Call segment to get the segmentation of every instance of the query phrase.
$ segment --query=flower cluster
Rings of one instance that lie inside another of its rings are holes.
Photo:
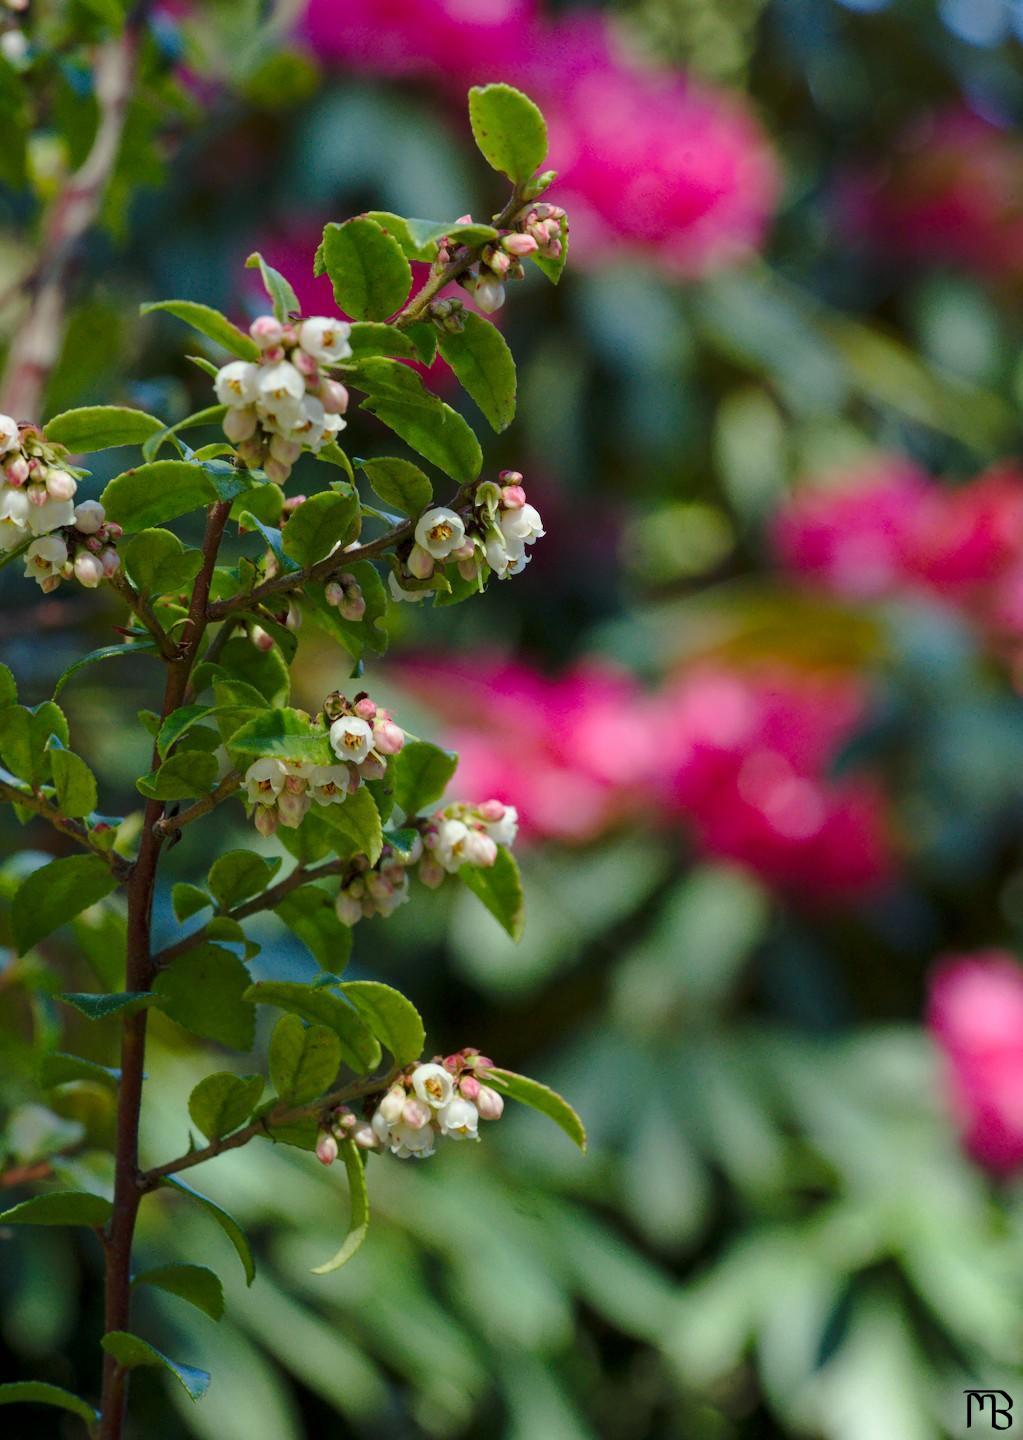
[[[929,1027],[947,1063],[952,1101],[967,1150],[978,1162],[998,1174],[1009,1174],[1023,1166],[1023,971],[1015,957],[1006,951],[993,950],[946,958],[937,968],[930,982]]]
[[[401,1159],[423,1159],[435,1153],[438,1137],[454,1140],[479,1140],[479,1121],[498,1121],[504,1110],[503,1096],[479,1078],[494,1068],[492,1061],[470,1046],[445,1058],[408,1067],[380,1100],[369,1119],[359,1118],[349,1107],[339,1107],[321,1132],[315,1152],[323,1164],[331,1164],[337,1157],[337,1140],[352,1139],[361,1149],[386,1150]]]
[[[419,879],[430,888],[438,888],[448,874],[456,874],[464,864],[486,869],[493,866],[497,858],[498,846],[510,847],[516,839],[518,830],[518,811],[494,798],[478,805],[455,803],[444,808],[420,824],[425,852],[419,866]]]
[[[66,467],[66,450],[46,442],[41,432],[33,426],[19,426],[11,417],[0,414],[0,551],[17,550],[29,542],[24,556],[26,577],[35,579],[46,594],[55,589],[62,579],[74,578],[90,589],[118,571],[119,559],[112,543],[122,535],[121,527],[107,521],[102,506],[93,500],[74,505],[78,482],[74,473]]]
[[[249,332],[261,352],[259,362],[233,360],[219,370],[214,383],[218,400],[229,408],[223,422],[225,435],[236,446],[240,459],[250,468],[262,468],[273,482],[284,485],[304,448],[317,452],[344,428],[349,396],[343,385],[322,371],[351,357],[348,323],[319,316],[283,323],[267,314],[253,320]]]
[[[354,857],[349,868],[349,876],[339,889],[335,904],[336,913],[342,924],[352,928],[361,919],[379,916],[386,918],[410,898],[407,868],[419,861],[423,853],[422,841],[418,837],[409,854],[400,855],[386,843],[376,864],[371,866],[365,856]]]
[[[531,559],[526,549],[545,534],[538,510],[527,502],[520,472],[506,470],[499,475],[499,483],[485,482],[476,488],[471,505],[460,511],[447,507],[433,507],[422,514],[415,525],[413,542],[388,579],[394,600],[419,601],[436,586],[434,580],[436,569],[452,564],[463,581],[481,583],[486,579],[483,568],[503,579],[521,572]]]
[[[343,803],[365,781],[379,779],[385,774],[387,757],[399,753],[406,737],[387,710],[379,707],[365,694],[357,695],[352,703],[336,693],[325,702],[325,716],[329,724],[328,741],[338,763],[323,765],[265,755],[249,765],[242,780],[256,829],[265,837],[274,833],[279,825],[297,829],[313,804],[324,806]]]
[[[497,243],[485,246],[476,262],[458,278],[458,283],[472,295],[478,308],[486,313],[492,313],[501,307],[505,300],[504,282],[524,278],[523,258],[536,254],[552,259],[558,258],[562,251],[561,228],[567,214],[561,207],[544,202],[533,205],[516,219],[514,228],[502,233]],[[446,265],[451,257],[445,240],[438,249],[437,264]],[[454,302],[441,301],[432,311],[438,318],[447,319],[443,307]],[[466,215],[459,218],[458,224],[471,224],[472,216]],[[459,324],[456,313],[451,323]]]

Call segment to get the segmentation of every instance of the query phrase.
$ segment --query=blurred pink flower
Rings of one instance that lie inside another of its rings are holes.
[[[928,1023],[947,1064],[952,1102],[967,1149],[978,1162],[997,1173],[1006,1174],[1023,1165],[1023,971],[1013,954],[995,949],[945,958],[931,975]]]
[[[1023,277],[1023,147],[1019,135],[1001,128],[959,105],[917,119],[905,132],[882,168],[849,176],[839,195],[840,220],[852,233],[895,256],[963,266],[984,275],[1018,280]]]

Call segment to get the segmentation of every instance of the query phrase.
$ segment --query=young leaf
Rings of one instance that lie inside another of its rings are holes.
[[[437,331],[433,325],[423,322],[418,322],[408,326],[404,332],[412,342],[415,347],[417,359],[424,365],[428,366],[432,365],[436,357],[438,345]]]
[[[336,1033],[341,1042],[343,1062],[359,1073],[370,1073],[379,1062],[381,1055],[380,1046],[367,1025],[351,1006],[326,989],[318,989],[296,982],[263,981],[251,986],[246,992],[246,999],[258,1004],[270,1004],[301,1017],[311,1023],[324,1025]]]
[[[210,896],[199,887],[187,882],[177,882],[172,888],[172,906],[176,919],[182,923],[213,903]]]
[[[101,1196],[86,1191],[53,1191],[33,1197],[0,1213],[0,1225],[43,1225],[100,1227],[109,1220],[113,1208],[110,1201]]]
[[[288,667],[276,646],[266,651],[258,649],[245,636],[234,636],[220,653],[220,665],[233,683],[242,682],[263,697],[265,703],[272,706],[286,704],[290,689],[290,675]],[[218,697],[218,707],[223,703]]]
[[[431,806],[439,800],[457,767],[459,757],[428,742],[420,741],[409,741],[398,754],[389,761],[388,770],[396,804],[410,817]]]
[[[250,978],[241,960],[220,946],[206,944],[179,956],[154,982],[154,992],[160,997],[164,1011],[179,1024],[193,1033],[239,1050],[248,1050],[253,1045],[255,1014],[247,995]]]
[[[312,1273],[320,1275],[328,1274],[342,1267],[358,1250],[366,1237],[369,1221],[369,1201],[363,1161],[359,1148],[350,1139],[340,1142],[339,1150],[345,1166],[348,1181],[351,1212],[348,1233],[340,1249],[332,1259],[313,1269]]]
[[[147,528],[132,537],[120,548],[121,557],[128,575],[143,594],[153,596],[188,591],[202,565],[202,553],[197,549],[187,549],[173,532],[158,528]]]
[[[87,1018],[94,1021],[128,1013],[160,1004],[160,998],[151,992],[89,993],[61,993],[57,998],[73,1007]]]
[[[154,772],[136,781],[136,788],[147,798],[166,800],[177,800],[208,794],[216,783],[219,768],[217,758],[213,754],[195,750],[184,750],[176,753],[167,760]]]
[[[225,1307],[222,1284],[218,1276],[207,1267],[188,1263],[174,1263],[150,1269],[134,1277],[132,1281],[133,1286],[150,1285],[182,1298],[218,1322],[223,1316]]]
[[[96,780],[86,763],[73,752],[65,749],[53,749],[51,756],[51,767],[54,784],[56,788],[58,807],[63,815],[73,818],[82,818],[96,811],[98,800]]]
[[[522,92],[506,84],[492,84],[482,87],[472,87],[469,92],[469,111],[471,127],[477,146],[492,168],[504,174],[517,185],[529,179],[542,164],[547,155],[547,135],[545,122],[539,108]]]
[[[483,1077],[486,1083],[503,1095],[542,1113],[555,1122],[581,1150],[586,1151],[587,1140],[584,1126],[576,1111],[556,1092],[535,1080],[501,1068],[494,1068],[487,1071]]]
[[[321,765],[336,763],[325,731],[314,726],[307,716],[297,710],[281,708],[264,710],[259,715],[238,728],[231,737],[228,746],[230,754],[243,766],[255,757],[270,756]]]
[[[408,295],[412,282],[411,269],[400,245],[374,221],[364,217],[358,217],[340,225],[332,223],[325,227],[321,249],[323,267],[332,282],[336,301],[343,312],[357,320],[382,321],[399,309]]]
[[[361,403],[361,408],[373,414],[419,454],[460,483],[467,484],[478,477],[482,464],[482,454],[477,437],[462,416],[440,401],[433,406],[425,406],[416,399],[405,400],[396,398],[369,396]]]
[[[70,679],[78,672],[90,665],[111,659],[127,657],[137,658],[148,655],[156,657],[158,653],[154,644],[147,640],[141,641],[137,640],[132,643],[112,645],[101,647],[80,658],[67,667],[60,675],[54,688],[54,700],[58,697]]]
[[[67,747],[69,735],[66,718],[58,706],[52,702],[46,702],[31,709],[18,705],[8,705],[0,711],[0,757],[8,768],[19,778],[38,784],[50,776],[53,750],[50,744],[51,736],[56,736],[62,746]]]
[[[393,356],[406,359],[416,359],[416,349],[412,340],[404,333],[391,325],[373,322],[357,322],[351,326],[349,341],[355,362],[374,356]]]
[[[243,1266],[247,1285],[251,1286],[254,1280],[256,1271],[253,1253],[247,1237],[238,1223],[228,1212],[211,1200],[176,1177],[164,1177],[163,1185],[187,1196],[203,1207],[222,1229],[232,1244]]]
[[[507,849],[499,847],[495,864],[488,869],[466,864],[461,866],[458,873],[465,884],[482,902],[514,941],[521,939],[525,923],[523,890],[517,863]]]
[[[114,1088],[119,1084],[121,1071],[75,1055],[54,1052],[42,1058],[39,1069],[40,1085],[47,1088],[75,1081],[85,1080]]]
[[[210,869],[207,879],[209,889],[221,909],[228,910],[237,904],[262,892],[275,876],[281,862],[279,857],[268,859],[251,851],[237,849],[219,856]]]
[[[475,222],[442,222],[402,217],[387,211],[367,211],[366,216],[376,222],[397,240],[408,259],[430,262],[436,258],[438,243],[445,236],[450,242],[476,246],[497,240],[499,232],[489,225]]]
[[[189,1114],[197,1128],[211,1141],[219,1139],[236,1129],[246,1121],[261,1098],[264,1082],[261,1075],[238,1076],[230,1072],[217,1072],[205,1077],[193,1088],[188,1101]]]
[[[319,1024],[308,1026],[295,1013],[287,1013],[278,1020],[271,1037],[269,1052],[270,1080],[280,1098],[299,1106],[314,1099],[328,1089],[336,1078],[341,1062],[341,1043],[334,1030]]]
[[[0,1385],[0,1405],[24,1403],[38,1403],[65,1410],[78,1416],[91,1428],[100,1419],[99,1414],[91,1405],[70,1392],[50,1383],[38,1381],[15,1381]]]
[[[417,1010],[400,992],[385,984],[369,981],[355,981],[341,984],[339,988],[368,1023],[379,1041],[390,1051],[397,1065],[402,1066],[420,1058],[425,1044],[425,1033],[422,1020]]]
[[[118,882],[108,865],[96,855],[76,855],[55,860],[31,872],[21,884],[11,904],[11,926],[19,955],[23,955],[35,943],[114,890]]]
[[[307,885],[294,890],[275,907],[274,913],[308,948],[320,965],[336,975],[343,971],[350,955],[352,944],[352,931],[341,923],[336,914],[331,896],[316,885]]]
[[[465,389],[479,407],[495,431],[503,431],[514,420],[516,404],[516,368],[511,352],[504,338],[492,323],[471,311],[464,314],[464,328],[459,332],[443,332],[439,338],[440,351]]]
[[[140,312],[144,315],[161,311],[169,313],[181,320],[237,357],[250,361],[258,361],[260,353],[256,343],[218,311],[206,305],[187,301],[161,301],[141,305]]]
[[[138,409],[106,405],[97,405],[70,410],[53,417],[43,428],[48,441],[64,445],[72,454],[86,453],[127,445],[142,445],[149,437],[165,428],[164,422]]]
[[[301,307],[295,292],[289,281],[277,270],[266,262],[259,252],[254,252],[246,260],[246,268],[259,268],[265,289],[272,302],[274,315],[278,321],[285,322],[291,313],[301,313]]]
[[[357,496],[327,491],[312,496],[294,511],[283,530],[283,548],[286,554],[302,567],[307,567],[330,554],[341,542],[356,537],[350,533],[358,521],[359,509]]]
[[[121,525],[127,533],[137,532],[176,518],[191,511],[204,508],[217,498],[207,472],[202,465],[180,460],[163,460],[140,465],[115,477],[108,482],[100,498],[109,519]]]
[[[361,467],[373,488],[382,501],[409,516],[416,516],[429,505],[433,497],[433,488],[430,480],[424,472],[411,462],[397,458],[382,458],[362,462]]]
[[[114,1357],[123,1368],[132,1369],[141,1366],[153,1366],[165,1368],[182,1386],[193,1401],[201,1399],[208,1389],[210,1377],[207,1372],[172,1360],[140,1337],[125,1331],[111,1331],[102,1337],[101,1344],[103,1349]]]

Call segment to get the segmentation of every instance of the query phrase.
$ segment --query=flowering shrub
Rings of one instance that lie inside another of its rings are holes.
[[[530,99],[505,84],[472,90],[469,115],[483,156],[511,182],[511,197],[494,223],[408,221],[379,211],[327,226],[315,259],[349,320],[303,313],[287,279],[254,254],[272,308],[243,331],[206,304],[168,300],[152,306],[186,322],[231,357],[218,367],[203,359],[218,401],[172,426],[140,409],[99,405],[62,412],[41,428],[0,414],[3,563],[19,558],[46,593],[72,576],[89,589],[108,584],[128,609],[121,642],[75,661],[56,687],[95,659],[155,657],[166,668],[162,707],[140,717],[153,742],[151,770],[136,782],[146,807],[136,823],[98,814],[98,785],[55,698],[33,708],[20,704],[14,674],[0,666],[0,796],[22,821],[41,818],[82,851],[27,868],[11,904],[13,941],[20,956],[94,906],[124,944],[124,983],[60,997],[89,1021],[117,1017],[122,1028],[113,1201],[87,1188],[47,1189],[2,1213],[3,1225],[88,1225],[102,1235],[107,1271],[101,1409],[57,1388],[28,1382],[0,1388],[0,1402],[40,1401],[76,1411],[106,1440],[123,1435],[128,1376],[137,1365],[163,1365],[198,1399],[209,1376],[169,1359],[131,1329],[132,1252],[138,1211],[144,1197],[167,1186],[212,1210],[233,1240],[251,1281],[251,1250],[237,1223],[176,1180],[179,1174],[262,1135],[344,1163],[351,1200],[351,1231],[323,1274],[348,1261],[369,1223],[364,1151],[424,1159],[439,1138],[474,1139],[510,1097],[547,1113],[582,1147],[585,1135],[573,1110],[550,1089],[495,1065],[472,1048],[423,1064],[424,1024],[410,1000],[383,982],[342,979],[358,920],[388,916],[409,897],[410,872],[430,888],[457,876],[516,939],[522,928],[522,892],[515,860],[516,812],[496,799],[440,804],[458,757],[407,733],[364,689],[331,692],[314,715],[290,704],[290,670],[304,619],[326,634],[355,676],[387,644],[383,620],[394,601],[460,602],[523,570],[544,527],[517,471],[484,480],[482,449],[469,423],[428,389],[408,362],[441,352],[495,429],[505,429],[515,414],[515,366],[505,341],[486,319],[438,293],[455,280],[496,304],[528,259],[556,282],[564,262],[565,212],[541,199],[554,175],[536,173],[547,154],[544,120]],[[192,1089],[187,1112],[206,1143],[145,1169],[138,1154],[148,1010],[228,1049],[251,1050],[258,1005],[284,1011],[269,1040],[268,1077],[215,1071]],[[233,796],[241,800],[261,838],[281,841],[283,856],[240,848],[216,856],[205,884],[173,887],[177,922],[213,912],[161,951],[152,945],[151,918],[158,867],[169,845]],[[322,968],[315,982],[251,978],[245,964],[259,951],[243,921],[270,910],[305,943]],[[405,456],[352,461],[339,445],[354,390],[362,408],[459,488],[447,503],[436,505],[430,475]],[[87,473],[67,457],[138,446],[142,460],[108,480],[100,501],[74,502]],[[217,1277],[188,1264],[155,1271],[152,1281],[207,1310]],[[309,496],[284,492],[302,457],[319,459],[328,482]],[[96,1064],[73,1053],[48,1056],[62,1079],[90,1077]],[[188,545],[166,526],[199,512],[205,519],[202,547]],[[215,423],[225,438],[193,449],[184,436]],[[429,264],[429,277],[411,299],[411,260]],[[388,511],[366,500],[361,477]],[[126,919],[111,897],[124,889]]]

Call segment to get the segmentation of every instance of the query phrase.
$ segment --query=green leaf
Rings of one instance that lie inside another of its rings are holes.
[[[340,225],[332,223],[325,227],[321,248],[323,266],[332,283],[336,300],[342,311],[356,320],[382,321],[399,309],[405,301],[412,284],[411,269],[400,245],[373,220],[359,216]]]
[[[361,467],[373,488],[382,501],[409,516],[416,516],[429,505],[433,497],[433,489],[430,479],[419,467],[408,461],[398,458],[382,458],[362,462]]]
[[[550,1088],[532,1079],[501,1068],[494,1068],[486,1071],[482,1078],[485,1082],[503,1095],[542,1113],[555,1122],[581,1150],[585,1151],[587,1144],[586,1132],[580,1117],[566,1100]]]
[[[424,366],[431,366],[436,358],[438,342],[436,327],[432,323],[418,322],[408,326],[404,332],[411,340],[415,347],[417,357]]]
[[[138,409],[106,405],[97,405],[65,411],[49,420],[43,429],[48,441],[64,445],[71,453],[86,453],[127,445],[142,445],[148,437],[166,428],[163,421]]]
[[[343,803],[318,808],[318,819],[325,825],[345,838],[347,845],[334,845],[339,854],[363,854],[374,864],[379,857],[384,843],[380,815],[371,793],[363,786],[354,795],[350,795]]]
[[[439,240],[445,237],[452,242],[476,247],[498,240],[499,233],[493,226],[474,222],[442,222],[402,217],[387,211],[367,211],[366,217],[375,221],[398,242],[408,259],[431,262],[436,258]]]
[[[216,860],[210,870],[207,879],[209,889],[221,909],[228,910],[243,901],[263,892],[277,873],[281,863],[280,858],[268,859],[251,851],[239,849],[227,852]]]
[[[370,1218],[368,1192],[362,1153],[352,1140],[343,1140],[339,1146],[339,1152],[344,1162],[348,1181],[351,1212],[348,1233],[340,1249],[332,1259],[313,1269],[312,1273],[322,1275],[332,1273],[348,1262],[358,1250],[366,1237]]]
[[[459,332],[444,331],[439,337],[439,347],[442,355],[454,371],[462,385],[477,404],[495,431],[503,431],[514,420],[516,405],[516,371],[513,357],[505,339],[492,323],[471,311],[464,314],[464,328]]]
[[[108,1018],[115,1015],[124,1015],[160,1004],[159,997],[151,992],[137,992],[94,993],[65,993],[58,995],[58,999],[72,1006],[87,1018],[94,1021]]]
[[[173,747],[195,723],[216,713],[212,707],[204,705],[187,705],[173,711],[159,727],[157,735],[157,750],[161,759],[165,759],[168,753]]]
[[[211,897],[199,887],[186,882],[178,882],[172,886],[172,907],[176,918],[181,924],[213,903]]]
[[[58,1052],[53,1052],[43,1057],[40,1063],[39,1077],[41,1085],[46,1088],[77,1081],[88,1081],[114,1088],[120,1083],[121,1070],[105,1066],[80,1056]]]
[[[164,1177],[163,1185],[187,1196],[203,1207],[222,1229],[232,1243],[243,1267],[247,1285],[251,1286],[254,1280],[256,1271],[253,1253],[247,1237],[238,1222],[225,1210],[210,1199],[194,1189],[177,1177]]]
[[[390,1051],[397,1065],[402,1066],[420,1058],[425,1045],[425,1033],[422,1020],[417,1010],[405,996],[388,985],[371,981],[354,981],[341,984],[339,988],[368,1023],[379,1041]]]
[[[460,867],[458,873],[465,884],[481,901],[514,941],[521,939],[525,923],[523,890],[518,865],[507,849],[500,847],[493,867],[483,868],[467,864]]]
[[[205,1077],[193,1088],[188,1101],[189,1113],[195,1125],[211,1141],[219,1139],[241,1126],[249,1117],[262,1096],[264,1081],[261,1075],[239,1076],[230,1072],[217,1072]]]
[[[220,653],[220,667],[230,675],[232,682],[242,681],[260,695],[270,706],[286,704],[290,687],[290,676],[287,664],[277,648],[265,651],[254,646],[246,636],[234,636]],[[223,703],[218,697],[218,707]]]
[[[344,470],[349,480],[354,483],[354,473],[351,462],[346,454],[336,442],[331,441],[321,447],[314,457],[321,462],[330,464]]]
[[[148,528],[142,530],[122,545],[120,554],[130,579],[143,594],[152,596],[189,591],[202,563],[201,551],[194,548],[187,549],[173,532],[158,528]]]
[[[301,314],[301,307],[293,287],[281,273],[265,261],[259,252],[253,252],[246,260],[246,268],[259,268],[265,289],[273,304],[273,312],[278,321],[285,322],[292,313]]]
[[[142,446],[142,455],[147,462],[155,459],[163,445],[169,440],[185,430],[205,425],[211,425],[222,421],[227,411],[227,405],[216,404],[206,407],[185,417],[179,421],[150,436]],[[211,371],[214,378],[217,373],[216,366],[211,366]]]
[[[535,254],[531,257],[534,264],[551,283],[558,284],[567,263],[569,252],[569,224],[567,216],[562,216],[560,223],[560,237],[561,249],[559,254],[556,258]]]
[[[443,402],[438,401],[432,406],[425,406],[418,401],[369,396],[361,404],[361,408],[373,414],[418,453],[461,484],[469,483],[478,476],[482,465],[482,453],[478,440],[467,421]]]
[[[109,519],[114,520],[130,533],[161,524],[220,500],[233,500],[253,487],[267,483],[251,471],[233,466],[222,460],[213,460],[197,463],[180,460],[159,460],[130,469],[109,481],[100,498]]]
[[[528,180],[543,163],[547,153],[547,134],[545,122],[539,108],[522,92],[506,84],[492,84],[482,87],[472,87],[469,92],[469,116],[474,139],[483,156],[491,166],[518,185]]]
[[[193,1401],[201,1399],[208,1389],[210,1377],[207,1372],[172,1360],[140,1337],[124,1331],[111,1331],[102,1337],[101,1344],[103,1349],[114,1357],[121,1366],[128,1370],[142,1366],[162,1367],[175,1377]]]
[[[247,995],[250,978],[241,960],[220,946],[205,944],[181,955],[157,977],[153,987],[169,1017],[193,1033],[239,1050],[248,1051],[253,1044],[255,1013]]]
[[[250,361],[259,360],[260,352],[255,342],[218,311],[206,305],[193,302],[172,300],[144,304],[139,308],[142,315],[164,311],[183,321],[239,358]]]
[[[299,1016],[311,1023],[325,1026],[336,1033],[341,1042],[343,1062],[358,1073],[370,1073],[381,1059],[380,1046],[367,1025],[351,1006],[328,990],[295,982],[261,981],[246,990],[246,999],[258,1004],[269,1004]]]
[[[237,729],[228,742],[229,753],[243,765],[252,759],[267,756],[322,765],[337,763],[330,747],[326,731],[315,726],[304,713],[292,709],[280,708],[266,710]]]
[[[398,754],[388,762],[388,777],[393,789],[395,802],[410,817],[435,804],[442,796],[457,767],[458,757],[454,753],[445,751],[429,742],[409,740]]]
[[[84,761],[77,754],[65,749],[53,749],[51,756],[51,767],[54,784],[56,788],[58,808],[66,817],[81,818],[90,815],[96,810],[98,801],[97,785],[94,775]]]
[[[222,1319],[225,1308],[222,1284],[218,1276],[207,1267],[188,1263],[174,1263],[150,1269],[134,1277],[132,1281],[133,1286],[150,1285],[182,1298],[216,1321]]]
[[[288,556],[302,567],[308,567],[327,556],[343,541],[355,538],[359,511],[357,496],[328,491],[311,496],[292,513],[283,530],[283,549]]]
[[[17,1381],[0,1385],[0,1405],[23,1403],[39,1403],[66,1410],[78,1416],[91,1428],[99,1419],[99,1413],[85,1401],[61,1387],[40,1381]]]
[[[16,703],[17,697],[17,689],[15,680],[12,672],[8,666],[0,663],[0,708]]]
[[[11,904],[11,925],[19,956],[23,954],[41,939],[112,892],[118,883],[110,868],[100,857],[92,855],[76,855],[55,860],[31,872],[20,885]]]
[[[54,699],[58,697],[70,679],[78,672],[90,665],[111,659],[126,657],[157,656],[158,652],[152,642],[146,640],[123,644],[118,644],[101,647],[78,659],[65,669],[58,679],[54,688]]]
[[[176,753],[167,760],[154,772],[136,781],[136,787],[146,798],[166,800],[177,800],[208,794],[216,785],[219,767],[215,754],[194,750],[184,750]]]
[[[328,1089],[336,1079],[341,1062],[341,1044],[336,1031],[321,1024],[307,1026],[297,1014],[287,1013],[278,1020],[271,1037],[269,1052],[270,1081],[280,1098],[299,1106],[311,1101]]]
[[[355,362],[374,356],[393,356],[406,359],[416,359],[417,352],[413,341],[404,333],[391,325],[373,322],[356,322],[351,327],[349,341]]]
[[[110,1219],[113,1207],[110,1201],[101,1196],[82,1191],[50,1191],[33,1197],[0,1213],[0,1225],[40,1225],[101,1227]]]
[[[347,963],[352,948],[352,931],[337,918],[332,898],[317,885],[301,886],[289,894],[275,907],[274,914],[305,944],[321,966],[335,974],[341,973]]]
[[[15,776],[36,785],[50,777],[53,751],[51,736],[56,736],[62,746],[67,746],[69,735],[66,718],[60,708],[53,702],[46,702],[32,709],[19,705],[8,705],[0,711],[0,757]]]
[[[364,617],[357,622],[342,619],[337,608],[326,603],[323,584],[308,581],[304,588],[304,602],[306,611],[317,625],[347,650],[355,660],[361,659],[366,649],[378,654],[386,650],[389,636],[382,623],[388,608],[387,596],[378,571],[369,560],[345,564],[344,573],[350,573],[361,588],[366,607]]]

